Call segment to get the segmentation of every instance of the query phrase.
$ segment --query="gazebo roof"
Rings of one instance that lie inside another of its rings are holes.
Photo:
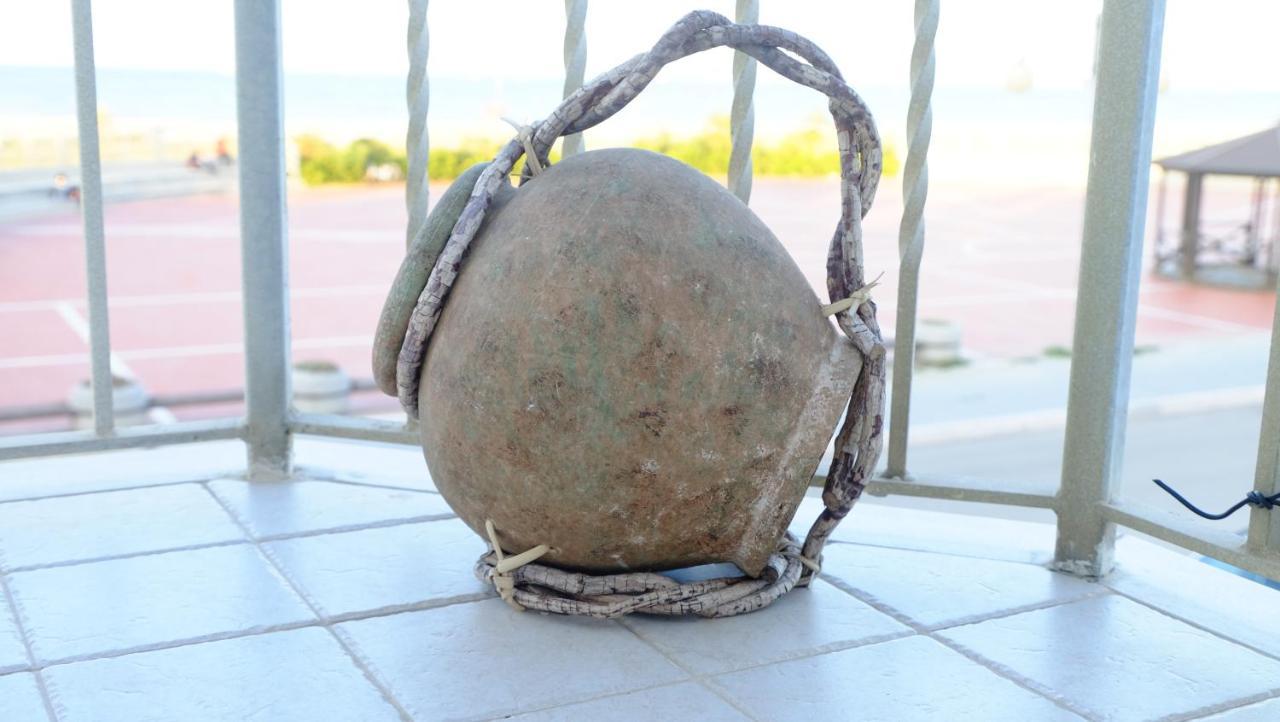
[[[1159,159],[1154,162],[1166,169],[1195,173],[1265,177],[1280,177],[1280,125],[1254,134],[1184,153]]]

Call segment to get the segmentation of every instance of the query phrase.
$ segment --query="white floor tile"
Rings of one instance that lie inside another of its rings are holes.
[[[695,682],[688,682],[604,698],[508,718],[521,722],[580,722],[587,719],[593,722],[651,722],[655,720],[687,720],[699,722],[747,722],[747,718],[714,694]]]
[[[29,673],[21,673],[0,676],[0,720],[19,722],[39,722],[49,719],[44,703],[33,675]]]
[[[823,573],[854,589],[868,599],[895,611],[926,627],[936,627],[966,622],[1010,610],[1053,602],[1067,601],[1107,590],[1073,577],[1030,564],[847,544],[830,544],[824,550]]]
[[[856,720],[860,722],[936,722],[940,720],[982,720],[988,722],[1079,720],[1077,716],[993,673],[933,640],[917,636],[727,674],[710,680],[757,717],[775,722],[811,722],[833,720]]]
[[[443,517],[452,513],[442,497],[433,493],[395,490],[324,481],[306,481],[263,483],[253,483],[237,480],[218,480],[208,485],[226,503],[247,527],[259,538],[313,531],[350,528],[385,521]]]
[[[13,593],[23,611],[36,657],[48,661],[118,650],[315,619],[313,615],[251,545],[238,545],[152,555],[11,574]]]
[[[696,674],[712,674],[794,658],[910,633],[910,629],[831,585],[818,580],[809,589],[796,589],[767,608],[754,613],[722,619],[672,618],[636,615],[623,622],[666,654]]]
[[[494,717],[677,681],[685,676],[680,670],[616,622],[551,616],[516,611],[498,599],[489,600],[345,623],[338,627],[355,645],[406,708],[418,719]]]
[[[834,540],[871,545],[1031,563],[1047,564],[1053,558],[1056,530],[1052,524],[898,507],[879,502],[875,498],[863,497],[830,537]],[[824,507],[819,490],[813,489],[803,500],[790,527],[791,532],[803,540],[813,522]]]
[[[1262,621],[1270,618],[1280,601],[1280,592],[1204,563],[1193,557],[1132,537],[1125,537],[1116,544],[1117,568],[1104,581],[1107,586],[1182,618],[1276,656],[1280,656],[1280,627]]]
[[[1280,698],[1273,698],[1265,701],[1233,709],[1217,714],[1202,718],[1199,722],[1274,722],[1280,719]]]
[[[319,720],[358,720],[368,722],[400,719],[393,707],[383,699],[327,631],[315,627],[47,668],[45,673],[48,686],[59,707],[63,722],[111,721],[150,722],[221,722],[231,720],[269,720],[273,722],[315,722]]]
[[[244,442],[229,440],[167,446],[149,449],[136,449],[23,459],[0,463],[0,501],[4,501],[189,481],[198,481],[242,472],[246,462]]]
[[[1280,691],[1280,662],[1276,661],[1178,621],[1129,600],[1111,595],[946,630],[943,636],[1033,684],[1047,694],[1063,698],[1104,720],[1150,719],[1202,709],[1271,690]]]
[[[0,593],[0,674],[22,669],[29,666],[26,652],[17,623],[4,596]]]
[[[242,539],[243,534],[226,513],[197,483],[157,488],[107,492],[32,501],[0,503],[0,563],[9,569],[28,566],[129,554]]]
[[[433,600],[472,598],[492,592],[490,587],[478,581],[473,574],[474,564],[487,547],[475,533],[458,520],[452,519],[298,538],[267,543],[263,546],[326,615],[333,616],[354,612],[381,609]]]
[[[434,491],[435,487],[432,481],[421,449],[416,446],[376,443],[302,436],[295,440],[295,463],[305,473],[323,478],[332,474],[332,478]]]

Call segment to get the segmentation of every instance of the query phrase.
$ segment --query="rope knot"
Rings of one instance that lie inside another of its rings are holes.
[[[883,272],[872,281],[863,285],[847,297],[822,307],[822,315],[831,316],[850,309],[855,309],[870,300],[870,290],[879,285]]]
[[[1153,479],[1153,482],[1189,510],[1205,519],[1214,520],[1225,519],[1247,505],[1266,510],[1273,510],[1280,502],[1280,492],[1270,495],[1264,495],[1261,491],[1253,490],[1246,493],[1245,498],[1235,504],[1220,514],[1213,514],[1206,512],[1193,504],[1166,483],[1158,479]]]
[[[1272,496],[1267,496],[1258,491],[1254,490],[1249,492],[1246,496],[1247,503],[1253,506],[1268,510],[1275,508],[1280,495]]]
[[[502,120],[513,127],[517,132],[517,137],[523,146],[527,163],[533,176],[539,175],[544,169],[535,151],[533,143],[534,128],[529,125],[523,124],[504,116]]]
[[[526,609],[515,598],[516,579],[510,574],[517,569],[536,560],[547,553],[550,549],[547,545],[542,544],[510,557],[505,556],[498,538],[495,526],[491,520],[487,519],[484,526],[496,560],[493,569],[492,582],[499,595],[507,604],[520,611]]]
[[[821,555],[816,559],[805,556],[799,546],[788,533],[779,543],[778,552],[784,557],[796,560],[804,569],[795,585],[801,587],[808,586],[812,579],[821,572]]]

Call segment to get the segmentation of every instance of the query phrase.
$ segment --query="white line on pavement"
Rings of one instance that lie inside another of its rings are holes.
[[[110,297],[108,305],[112,308],[158,306],[188,304],[229,303],[241,301],[241,291],[223,291]],[[338,298],[368,295],[380,296],[386,293],[388,285],[371,285],[360,285],[291,289],[290,296],[295,299]],[[0,302],[0,313],[51,310],[57,310],[59,304],[82,305],[83,299],[52,299],[31,301]]]
[[[88,321],[70,303],[58,303],[54,309],[62,319],[87,347],[90,343],[91,330]],[[109,363],[112,372],[116,375],[132,378],[136,377],[125,361],[115,352],[110,352]],[[82,354],[76,354],[77,359],[81,362],[87,361],[87,356]]]
[[[221,355],[243,354],[243,344],[238,342],[229,343],[143,349],[113,353],[113,358],[136,361],[141,360],[181,358]],[[0,358],[0,369],[29,368],[53,366],[70,366],[88,363],[87,354],[55,354],[53,355]],[[336,348],[369,347],[372,343],[372,336],[345,336],[341,337],[320,337],[293,340],[292,349],[309,350]]]

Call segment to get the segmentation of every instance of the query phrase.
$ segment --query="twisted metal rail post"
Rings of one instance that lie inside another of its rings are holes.
[[[585,31],[585,20],[588,4],[587,0],[565,0],[566,27],[563,48],[565,75],[562,98],[568,98],[584,84],[587,50]],[[585,150],[584,142],[581,132],[564,136],[562,143],[562,156],[567,157]]]
[[[728,189],[744,203],[749,203],[753,179],[752,151],[754,131],[754,116],[753,99],[756,80],[756,61],[743,51],[735,51],[732,66],[733,88],[734,92],[731,110],[730,130],[731,138],[731,152],[728,169]],[[735,12],[735,22],[739,24],[757,24],[759,17],[759,0],[737,0]]]
[[[429,31],[427,18],[428,0],[409,0],[409,17],[407,35],[409,67],[406,89],[409,123],[406,139],[407,159],[406,202],[409,219],[407,229],[406,242],[411,242],[423,226],[427,215],[429,196],[428,180],[429,140],[426,123],[429,105],[429,80],[427,72],[429,49]]]
[[[803,544],[787,534],[759,579],[730,578],[683,584],[659,574],[639,573],[604,575],[580,574],[530,562],[532,550],[504,558],[497,532],[492,535],[494,551],[477,562],[477,576],[493,583],[506,600],[519,606],[546,612],[609,617],[633,612],[728,616],[761,609],[817,573],[824,543],[861,495],[880,455],[884,410],[885,353],[873,303],[865,290],[861,220],[874,200],[882,163],[879,135],[865,103],[844,81],[831,59],[812,42],[788,30],[770,26],[735,24],[715,12],[697,11],[685,16],[663,35],[652,49],[605,73],[571,95],[549,117],[525,129],[504,146],[478,177],[470,196],[427,279],[407,325],[396,368],[396,387],[402,405],[410,417],[416,419],[418,386],[427,345],[453,283],[498,187],[505,182],[518,159],[529,152],[539,163],[525,163],[525,180],[534,165],[550,166],[548,155],[558,137],[583,131],[603,122],[637,96],[665,64],[717,46],[738,49],[789,79],[826,94],[837,132],[841,172],[841,215],[829,246],[827,265],[829,293],[838,324],[863,358],[824,488],[824,510],[811,527]]]
[[[911,61],[911,94],[907,118],[908,152],[903,175],[904,208],[899,231],[899,273],[894,343],[894,359],[887,471],[889,477],[905,478],[907,474],[907,449],[914,356],[920,262],[923,251],[925,226],[923,213],[928,191],[927,159],[932,127],[931,99],[935,74],[935,39],[939,16],[939,0],[917,0],[915,4],[915,39]]]

